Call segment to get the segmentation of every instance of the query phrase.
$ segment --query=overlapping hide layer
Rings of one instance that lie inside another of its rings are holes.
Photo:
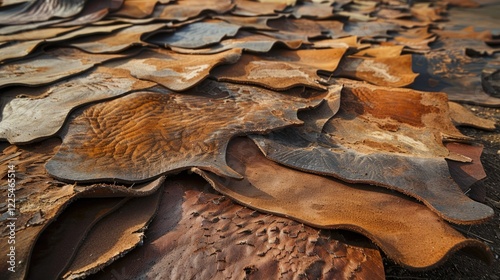
[[[500,99],[486,94],[483,89],[481,79],[481,72],[488,64],[492,59],[480,57],[471,57],[467,56],[464,50],[450,49],[439,51],[434,51],[424,55],[413,55],[413,68],[419,75],[414,84],[412,84],[412,88],[425,91],[439,91],[447,93],[449,100],[482,105],[500,107]]]
[[[239,25],[230,24],[223,21],[212,21],[208,22],[196,22],[180,28],[171,33],[163,33],[156,35],[149,39],[149,41],[161,46],[168,47],[190,48],[195,49],[218,43],[225,37],[232,37],[236,35],[240,27]]]
[[[306,171],[333,176],[349,182],[366,183],[382,186],[402,192],[423,202],[444,219],[456,223],[467,224],[480,222],[492,216],[494,211],[489,207],[473,201],[463,194],[458,185],[451,179],[445,159],[450,158],[466,161],[470,159],[449,152],[442,144],[442,138],[451,139],[466,139],[453,125],[449,119],[446,96],[442,94],[418,92],[406,89],[393,89],[356,84],[343,87],[340,111],[319,130],[313,125],[314,119],[302,118],[305,122],[305,126],[285,129],[266,135],[251,137],[267,157],[282,164]]]
[[[496,127],[495,126],[496,122],[492,120],[484,119],[476,116],[469,110],[463,106],[457,103],[453,102],[448,103],[450,110],[450,116],[454,124],[458,126],[467,126],[492,131],[494,131]]]
[[[159,0],[125,0],[123,4],[118,11],[112,14],[115,16],[124,16],[134,18],[143,18],[151,15],[153,12],[156,5]],[[160,1],[163,2],[169,2],[168,0],[166,1]]]
[[[0,65],[0,88],[12,85],[21,85],[36,86],[48,84],[59,80],[85,71],[97,64],[116,58],[126,57],[131,54],[102,54],[98,55],[85,53],[79,50],[71,48],[59,48],[54,50],[48,51],[36,56],[22,60],[6,64]]]
[[[447,162],[449,167],[450,173],[453,178],[461,188],[468,196],[477,201],[484,202],[486,194],[484,184],[475,184],[475,183],[487,177],[480,158],[483,150],[483,146],[477,145],[468,145],[460,143],[452,143],[446,143],[446,147],[452,152],[464,155],[472,159],[472,162],[465,162],[449,161]]]
[[[381,258],[378,251],[365,241],[355,242],[348,236],[344,236],[330,231],[320,231],[288,219],[256,212],[236,204],[226,197],[213,193],[210,186],[196,176],[182,176],[170,180],[166,183],[160,208],[157,215],[146,232],[146,237],[143,246],[135,249],[100,272],[90,279],[107,279],[118,276],[129,279],[144,278],[197,279],[292,279],[306,277],[313,279],[385,279]],[[338,240],[347,241],[349,245]]]
[[[318,106],[322,99],[305,99],[250,86],[206,81],[190,91],[182,94],[172,93],[138,92],[118,99],[98,104],[78,111],[69,122],[67,129],[61,133],[64,142],[58,152],[46,165],[47,171],[55,177],[70,181],[97,181],[106,180],[131,182],[144,181],[164,173],[172,173],[189,167],[196,166],[225,176],[236,177],[241,176],[225,165],[225,151],[227,143],[233,136],[252,132],[265,133],[278,128],[302,123],[297,117],[297,110]]]
[[[41,0],[35,0],[33,1],[25,2],[15,6],[10,7],[7,9],[0,11],[0,24],[4,25],[15,24],[20,24],[37,21],[44,21],[56,17],[60,17],[65,18],[73,16],[79,13],[83,8],[85,4],[86,0],[53,0],[49,1]]]
[[[160,203],[162,187],[155,193],[148,196],[136,198],[132,198],[124,204],[121,208],[100,220],[92,229],[86,237],[67,270],[62,277],[64,279],[75,279],[84,277],[90,274],[95,273],[130,251],[134,248],[143,244],[145,236],[145,231],[149,223],[151,222],[157,211]]]
[[[175,3],[167,5],[162,11],[159,17],[164,20],[184,21],[191,18],[194,18],[205,12],[213,12],[217,14],[223,14],[232,10],[236,5],[229,0],[177,0]]]
[[[16,273],[5,274],[6,279],[21,279],[26,274],[32,249],[40,233],[74,200],[83,197],[110,197],[143,196],[151,194],[162,185],[164,178],[159,178],[153,182],[141,184],[130,187],[114,184],[96,184],[87,186],[67,185],[48,176],[43,165],[54,155],[61,142],[56,139],[49,139],[36,144],[28,145],[22,147],[2,145],[2,157],[0,161],[4,163],[0,168],[1,174],[7,174],[9,164],[13,164],[16,176],[16,188],[14,192],[16,196],[15,214],[16,234],[16,258],[23,261],[16,265]],[[1,244],[8,244],[9,228],[3,226],[0,236]],[[8,257],[5,253],[0,258],[0,269],[7,271],[8,263]],[[0,197],[8,198],[8,188],[2,188]],[[7,221],[8,216],[2,216],[2,222]]]
[[[141,38],[146,37],[147,34],[154,32],[166,26],[166,24],[158,23],[159,24],[139,25],[130,27],[119,31],[110,35],[104,35],[88,37],[75,40],[69,42],[70,45],[90,53],[111,53],[118,52],[135,45],[143,45],[141,46],[149,45],[141,40]]]
[[[412,55],[400,55],[402,56],[388,57],[377,57],[373,58],[363,57],[347,57],[342,60],[337,70],[334,74],[336,76],[353,78],[369,82],[373,84],[381,86],[402,87],[412,84],[418,75],[412,71]]]
[[[298,49],[302,44],[302,40],[292,40],[294,41],[276,39],[272,37],[248,32],[244,31],[240,31],[234,38],[230,38],[223,40],[219,43],[207,48],[193,49],[171,47],[171,49],[178,53],[201,54],[210,54],[217,53],[231,49],[239,48],[251,52],[268,53],[276,45],[283,45],[291,49]]]
[[[4,61],[9,59],[20,58],[25,56],[33,52],[34,50],[42,45],[54,44],[60,42],[64,42],[73,38],[83,36],[99,34],[104,33],[109,33],[116,30],[130,26],[130,24],[117,24],[109,26],[91,26],[77,29],[59,36],[51,36],[46,38],[26,41],[15,43],[11,43],[4,47],[0,49],[0,61]],[[36,30],[33,32],[40,32],[40,30]]]
[[[28,143],[52,136],[59,131],[70,112],[77,107],[89,103],[119,96],[132,91],[153,87],[156,83],[135,79],[127,71],[123,70],[104,67],[99,67],[95,70],[48,86],[35,88],[14,88],[3,92],[0,98],[0,106],[2,113],[0,123],[0,138],[16,144]]]
[[[273,51],[266,54],[258,55],[243,54],[240,60],[236,64],[222,66],[217,68],[212,71],[212,75],[221,81],[228,81],[249,84],[254,84],[277,90],[285,90],[297,86],[306,86],[319,89],[324,89],[325,87],[319,83],[320,77],[316,74],[320,70],[332,72],[336,69],[346,49],[319,49],[321,50]]]
[[[33,251],[30,261],[30,266],[28,272],[28,278],[33,280],[38,279],[59,279],[66,267],[70,265],[78,249],[88,233],[97,222],[122,206],[127,200],[127,198],[100,198],[98,199],[85,199],[77,200],[67,207],[61,215],[43,231],[38,239]]]
[[[475,251],[476,256],[486,261],[491,261],[491,256],[488,247],[479,241],[465,238],[425,206],[402,195],[373,186],[348,184],[337,180],[302,172],[282,166],[265,158],[252,142],[244,138],[235,138],[228,147],[228,163],[231,167],[244,175],[244,180],[224,178],[198,170],[213,185],[215,189],[249,207],[270,213],[291,217],[306,224],[324,228],[346,229],[360,233],[370,238],[392,259],[398,263],[411,268],[420,269],[433,267],[445,261],[451,254],[460,249]]]
[[[213,55],[185,55],[162,49],[157,49],[153,50],[147,50],[138,55],[133,60],[123,61],[119,61],[114,64],[110,64],[112,67],[127,70],[134,77],[155,82],[162,85],[167,88],[176,91],[183,91],[192,87],[204,80],[209,74],[211,69],[220,64],[230,64],[235,63],[240,59],[241,53],[241,49],[233,49]]]
[[[235,0],[234,2],[236,5],[235,9],[231,13],[236,15],[245,16],[257,16],[270,15],[274,15],[278,12],[281,12],[288,6],[284,3],[257,3],[256,1],[244,0]]]

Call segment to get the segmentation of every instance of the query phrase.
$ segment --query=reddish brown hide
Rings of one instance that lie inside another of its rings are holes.
[[[139,182],[151,179],[165,173],[173,173],[194,166],[209,170],[221,175],[233,177],[241,177],[225,165],[225,151],[227,143],[233,136],[248,133],[265,133],[271,130],[302,123],[296,116],[298,110],[318,106],[322,99],[305,99],[254,87],[207,81],[185,94],[145,92],[133,93],[122,98],[88,107],[75,113],[66,130],[62,133],[63,143],[58,152],[46,165],[47,171],[55,177],[70,181],[114,181]]]
[[[466,161],[470,159],[449,152],[442,144],[442,139],[453,140],[466,140],[467,138],[457,131],[449,119],[446,95],[419,92],[407,89],[394,89],[358,84],[344,86],[339,112],[320,130],[311,128],[315,118],[304,117],[305,127],[289,128],[274,132],[269,135],[251,137],[268,158],[288,166],[315,173],[329,175],[349,182],[366,183],[382,186],[402,192],[423,202],[444,219],[456,223],[463,224],[478,223],[492,216],[494,211],[489,207],[476,202],[464,195],[457,184],[451,179],[445,159],[450,158]]]
[[[162,194],[162,202],[157,216],[148,229],[144,245],[131,252],[90,279],[106,279],[119,276],[130,279],[139,277],[154,278],[244,279],[293,279],[307,276],[316,279],[345,279],[349,278],[366,279],[385,279],[380,254],[366,241],[353,242],[348,234],[344,236],[332,231],[321,231],[285,218],[260,213],[233,203],[230,199],[213,192],[208,184],[196,176],[183,176],[169,179]]]
[[[228,147],[228,163],[231,167],[244,175],[244,180],[222,178],[206,172],[195,170],[210,182],[220,192],[251,208],[292,218],[304,223],[323,228],[345,229],[355,231],[368,237],[373,241],[392,259],[405,266],[416,269],[421,269],[433,267],[443,262],[454,252],[462,248],[475,249],[478,257],[486,261],[491,261],[491,254],[487,246],[479,241],[465,238],[425,206],[404,196],[390,191],[367,185],[355,185],[328,178],[291,169],[277,164],[265,158],[255,145],[247,138],[235,138]]]

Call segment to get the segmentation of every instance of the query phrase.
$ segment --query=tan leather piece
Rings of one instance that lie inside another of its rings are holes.
[[[401,52],[403,51],[403,46],[380,46],[382,47],[372,48],[368,48],[357,52],[352,56],[361,57],[379,57],[377,58],[386,57],[397,57],[401,56]]]
[[[166,24],[159,23],[157,24],[141,25],[133,26],[120,30],[111,34],[99,35],[72,40],[68,44],[73,47],[75,47],[90,53],[116,53],[124,50],[127,48],[134,46],[146,46],[150,45],[140,38],[146,39],[151,34],[166,26]]]
[[[373,245],[363,239],[356,242],[349,234],[340,234],[333,231],[315,229],[286,218],[257,212],[237,204],[222,195],[215,193],[207,183],[197,176],[183,176],[170,178],[163,191],[161,205],[157,215],[145,233],[146,237],[142,246],[135,249],[98,273],[91,279],[109,279],[114,276],[129,279],[139,278],[200,279],[293,279],[307,276],[311,279],[385,279],[382,263],[378,250],[374,250]]]
[[[255,1],[247,0],[235,0],[234,2],[236,5],[235,9],[231,13],[236,15],[245,16],[255,16],[270,15],[274,15],[278,12],[282,11],[288,6],[283,3],[259,3]]]
[[[366,81],[379,86],[402,87],[412,84],[418,75],[412,69],[412,55],[402,55],[395,57],[377,57],[373,58],[347,57],[341,61],[337,70],[334,74],[335,76],[352,78]]]
[[[213,185],[215,189],[248,207],[270,213],[291,217],[303,223],[323,228],[346,229],[360,233],[368,237],[380,247],[389,258],[404,266],[415,269],[431,268],[442,263],[457,250],[465,248],[476,250],[477,257],[487,262],[491,260],[491,254],[487,246],[479,241],[465,238],[425,206],[401,195],[372,186],[347,184],[337,180],[298,171],[277,164],[265,158],[250,140],[242,138],[235,138],[228,147],[228,164],[246,177],[242,180],[223,178],[196,169]]]
[[[145,232],[149,224],[157,212],[160,203],[162,187],[155,193],[148,196],[136,198],[131,198],[118,209],[97,222],[83,242],[70,265],[62,277],[64,279],[72,279],[84,277],[97,272],[134,248],[142,244],[145,237]]]
[[[90,103],[120,96],[129,92],[153,87],[156,83],[136,79],[132,77],[128,71],[101,66],[91,72],[84,73],[69,79],[43,87],[31,88],[14,88],[4,91],[0,97],[1,107],[4,115],[0,121],[0,139],[4,139],[14,144],[22,144],[34,142],[55,135],[61,128],[69,113],[79,106]],[[44,115],[49,117],[39,117]]]
[[[455,102],[450,102],[448,103],[450,110],[450,116],[454,124],[458,126],[467,126],[490,131],[494,131],[496,128],[496,121],[492,120],[481,118],[477,116],[471,111],[459,104]]]
[[[105,181],[140,182],[154,178],[164,173],[176,173],[184,169],[195,166],[226,176],[235,177],[241,176],[225,165],[225,151],[227,143],[233,136],[249,133],[266,133],[274,129],[303,123],[297,118],[297,110],[315,107],[321,103],[322,99],[305,99],[254,87],[216,82],[207,80],[192,90],[181,94],[174,93],[136,92],[124,97],[85,108],[75,112],[66,130],[61,133],[63,143],[58,152],[46,165],[47,171],[53,176],[69,181]],[[269,110],[269,105],[276,109]]]
[[[25,41],[34,40],[47,39],[52,38],[65,33],[81,28],[82,27],[72,26],[74,27],[57,27],[41,28],[33,30],[26,31],[18,33],[3,35],[0,36],[0,42],[13,41]]]
[[[178,0],[173,3],[166,6],[162,11],[159,18],[163,20],[168,20],[183,21],[200,16],[203,13],[207,11],[212,11],[218,14],[223,14],[228,12],[232,10],[236,5],[229,0]]]
[[[150,194],[155,191],[162,185],[164,178],[162,177],[152,182],[136,185],[132,187],[115,184],[69,185],[51,178],[46,172],[44,166],[45,162],[54,155],[60,144],[59,140],[53,138],[41,142],[20,147],[3,143],[0,161],[4,163],[0,167],[1,174],[7,174],[9,164],[14,165],[16,184],[14,192],[16,196],[15,214],[16,238],[16,260],[24,260],[16,264],[15,273],[4,274],[5,279],[17,279],[22,278],[26,275],[32,250],[38,237],[48,224],[58,217],[71,202],[82,197],[115,197],[142,196]],[[8,244],[9,228],[3,227],[0,233],[0,244]],[[6,271],[9,266],[7,262],[8,258],[7,253],[0,256],[0,269]],[[0,193],[0,197],[8,198],[8,188],[3,188]]]
[[[132,60],[123,61],[118,61],[113,64],[108,64],[112,67],[129,71],[132,76],[139,79],[155,82],[171,90],[178,91],[183,91],[195,86],[206,78],[214,67],[221,64],[231,64],[235,63],[240,59],[241,53],[241,49],[233,49],[213,55],[208,56],[204,55],[186,55],[163,49],[151,49],[144,51]]]
[[[159,1],[157,0],[124,0],[119,10],[113,13],[113,16],[124,16],[134,18],[144,18],[150,16],[153,12],[156,5]]]
[[[454,223],[465,224],[479,223],[489,218],[494,214],[492,209],[465,196],[457,184],[451,179],[445,157],[467,161],[471,159],[450,153],[442,144],[442,139],[463,141],[467,139],[454,126],[449,118],[445,94],[419,92],[407,89],[384,88],[359,84],[344,84],[339,112],[325,124],[321,132],[313,128],[314,118],[309,119],[304,117],[305,125],[301,127],[287,128],[264,135],[252,135],[251,137],[268,158],[282,164],[313,173],[328,175],[350,182],[373,184],[395,190],[418,199],[443,218]]]
[[[212,75],[220,81],[227,81],[248,84],[253,84],[276,90],[284,90],[298,86],[305,86],[318,89],[325,89],[325,87],[319,83],[320,77],[316,74],[320,70],[331,72],[335,70],[346,50],[340,48],[338,49],[300,50],[294,51],[290,50],[272,51],[266,54],[259,55],[243,54],[240,60],[236,63],[232,65],[222,66],[217,68],[212,71]]]
[[[308,2],[302,2],[301,5],[294,6],[292,13],[296,18],[306,18],[321,19],[325,19],[329,18],[333,16],[333,7],[328,3],[323,4],[321,3],[317,4]]]
[[[103,55],[89,54],[85,54],[81,51],[71,48],[60,48],[55,50],[47,51],[36,56],[13,62],[0,65],[0,88],[8,86],[17,85],[39,86],[51,83],[59,80],[85,71],[96,65],[112,59],[121,58],[131,55],[129,54],[107,54]]]

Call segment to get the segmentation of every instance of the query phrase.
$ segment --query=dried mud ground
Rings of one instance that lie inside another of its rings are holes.
[[[486,203],[495,210],[495,216],[490,220],[484,224],[472,226],[462,226],[458,229],[469,237],[479,239],[485,242],[490,248],[493,254],[493,263],[489,265],[460,253],[454,255],[442,265],[432,270],[421,272],[409,271],[400,267],[389,260],[384,259],[387,279],[496,279],[500,279],[500,126],[500,108],[487,108],[478,106],[464,105],[474,112],[477,116],[497,121],[497,126],[495,131],[487,132],[471,128],[460,128],[463,134],[475,138],[477,142],[483,144],[484,148],[481,160],[488,177],[483,180],[476,183],[485,187],[486,191]]]

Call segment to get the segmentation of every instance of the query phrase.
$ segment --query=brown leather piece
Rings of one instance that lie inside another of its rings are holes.
[[[487,262],[491,260],[491,254],[487,246],[479,241],[465,238],[425,206],[401,195],[369,185],[355,185],[328,178],[291,169],[266,159],[252,142],[242,137],[232,140],[228,148],[228,165],[245,175],[243,180],[224,178],[198,170],[218,191],[251,208],[278,215],[286,216],[307,224],[323,228],[345,229],[363,234],[368,237],[380,247],[389,258],[404,266],[414,269],[421,269],[434,267],[442,263],[452,254],[458,250],[466,248],[476,249],[477,257]]]
[[[294,6],[292,13],[296,18],[306,18],[321,19],[325,19],[329,18],[333,16],[333,8],[330,3],[318,3],[320,4],[306,2],[302,2],[301,5]]]
[[[243,0],[235,0],[234,2],[236,5],[235,9],[231,13],[236,15],[245,16],[255,16],[274,15],[278,12],[283,11],[288,5],[281,3],[259,3],[255,1]]]
[[[470,57],[466,55],[465,50],[449,49],[444,50],[434,51],[421,55],[414,55],[412,63],[414,71],[420,74],[411,87],[414,89],[426,91],[438,91],[445,92],[451,101],[463,102],[481,105],[499,107],[500,105],[500,99],[489,95],[484,92],[481,81],[481,72],[492,59],[480,57]]]
[[[290,49],[298,49],[302,44],[301,40],[292,41],[275,39],[275,38],[263,35],[251,33],[246,31],[239,31],[237,35],[233,38],[230,38],[223,40],[219,43],[206,48],[190,49],[185,48],[169,47],[174,51],[179,53],[194,54],[210,54],[217,53],[231,49],[242,49],[243,51],[265,53],[269,52],[272,48],[284,46]]]
[[[58,24],[58,26],[68,26],[85,25],[97,22],[106,16],[110,12],[114,11],[120,8],[123,4],[124,0],[87,0],[84,7],[80,13],[78,13],[77,17],[69,21]]]
[[[373,58],[347,57],[341,61],[337,70],[335,71],[334,76],[352,78],[366,81],[379,86],[401,87],[409,85],[413,83],[418,74],[414,73],[412,69],[412,55],[400,55],[402,56],[390,57],[377,57]]]
[[[316,74],[320,70],[331,72],[335,70],[346,50],[340,48],[338,49],[298,50],[297,51],[289,50],[272,51],[266,54],[259,55],[243,54],[240,60],[236,63],[232,65],[222,66],[217,68],[212,71],[212,75],[220,81],[227,81],[248,84],[253,84],[276,90],[284,90],[298,86],[305,86],[318,89],[325,89],[325,87],[318,82],[321,78]]]
[[[175,3],[167,5],[162,11],[159,17],[160,19],[165,20],[185,21],[186,20],[197,17],[203,13],[208,12],[213,12],[217,14],[223,14],[228,12],[232,10],[236,5],[229,0],[177,0]]]
[[[14,144],[22,144],[34,142],[55,135],[61,128],[69,113],[79,106],[90,103],[120,96],[129,92],[153,87],[156,83],[135,79],[125,70],[116,69],[100,66],[94,71],[82,74],[66,80],[43,87],[31,88],[13,88],[3,92],[0,98],[4,115],[0,121],[0,139],[4,139]],[[51,118],[39,117],[45,115]]]
[[[137,248],[98,273],[89,279],[109,279],[113,277],[131,279],[142,277],[150,278],[223,279],[291,279],[306,277],[313,279],[384,279],[384,274],[381,257],[371,244],[363,239],[356,242],[347,234],[342,235],[333,231],[315,229],[286,218],[260,213],[238,205],[222,195],[214,193],[211,187],[197,176],[183,176],[169,179],[162,194],[162,201],[157,216],[149,226],[143,246]]]
[[[144,242],[145,232],[149,224],[157,213],[161,198],[162,188],[155,193],[148,196],[129,199],[124,205],[97,222],[83,242],[76,254],[74,259],[62,277],[64,279],[71,279],[84,277],[97,272]]]
[[[224,22],[225,21],[211,21],[209,22],[196,22],[180,28],[171,33],[162,33],[152,36],[148,41],[166,48],[170,47],[189,48],[194,49],[208,46],[220,42],[223,38],[235,36],[240,28],[240,26]]]
[[[86,54],[76,49],[68,48],[59,48],[59,49],[48,51],[36,56],[28,58],[18,61],[0,65],[0,88],[7,86],[18,85],[38,86],[51,83],[85,71],[96,65],[112,59],[125,57],[129,54],[108,54],[104,55]]]
[[[471,111],[459,104],[455,102],[450,102],[448,103],[450,110],[450,116],[453,122],[457,126],[467,126],[490,131],[494,131],[496,128],[496,121],[492,120],[481,118],[477,116]]]
[[[304,127],[288,128],[265,135],[251,137],[267,157],[279,163],[309,172],[328,175],[350,182],[373,184],[395,190],[418,199],[444,219],[459,224],[469,224],[482,222],[493,215],[493,211],[490,207],[473,201],[463,194],[458,185],[451,179],[445,158],[450,158],[450,153],[442,144],[443,136],[449,140],[466,139],[453,125],[449,119],[446,96],[442,94],[417,92],[412,90],[385,88],[359,84],[350,85],[346,84],[342,92],[339,112],[325,124],[321,131],[310,128],[315,119],[302,118],[305,122]],[[452,157],[461,159],[458,154]]]
[[[474,184],[477,182],[487,177],[480,158],[482,154],[483,148],[482,146],[470,145],[459,143],[446,143],[446,147],[452,152],[466,156],[472,159],[472,162],[467,163],[452,161],[447,162],[451,174],[453,178],[461,188],[468,196],[477,201],[485,203],[485,192],[483,184]]]
[[[265,16],[245,17],[229,15],[216,15],[211,18],[223,20],[228,23],[240,26],[246,29],[269,30],[274,30],[266,24],[268,20],[277,18],[277,16]]]
[[[150,45],[140,38],[147,38],[148,33],[153,33],[158,30],[165,27],[167,25],[160,23],[157,24],[141,25],[129,27],[108,35],[100,35],[82,38],[73,40],[68,43],[70,46],[75,47],[90,53],[116,53],[124,50],[127,48],[134,46],[145,46]]]
[[[94,35],[102,33],[110,33],[115,30],[129,26],[131,25],[125,24],[118,24],[110,26],[92,26],[80,28],[69,32],[59,36],[45,38],[45,39],[25,41],[9,45],[1,49],[0,62],[8,59],[19,58],[23,57],[31,53],[42,44],[53,44],[66,41],[76,37],[91,35]],[[37,32],[41,32],[38,29]]]
[[[26,275],[32,250],[39,235],[54,219],[58,217],[71,202],[81,197],[113,197],[142,196],[150,194],[158,189],[164,181],[163,176],[155,181],[137,185],[131,187],[115,184],[71,185],[55,180],[46,173],[44,165],[55,153],[60,145],[60,141],[53,138],[41,142],[20,147],[12,145],[2,145],[2,154],[0,161],[5,163],[0,166],[0,174],[7,174],[8,164],[13,164],[16,176],[16,187],[15,191],[16,199],[15,215],[16,235],[16,259],[22,261],[16,264],[15,273],[4,274],[4,279],[17,279],[22,278]],[[0,244],[7,244],[9,228],[3,227],[0,233]],[[0,269],[6,271],[9,266],[7,253],[0,256]],[[8,188],[0,190],[0,197],[8,197]]]
[[[119,10],[113,13],[113,16],[123,16],[133,18],[144,18],[150,16],[153,12],[158,0],[124,0]]]
[[[344,31],[348,34],[357,36],[362,39],[366,39],[376,37],[390,37],[388,34],[389,31],[397,31],[401,28],[396,24],[385,22],[352,22],[348,21],[344,26]]]
[[[296,19],[285,17],[280,17],[280,18],[268,20],[267,25],[272,28],[280,31],[280,33],[285,34],[292,36],[302,35],[310,39],[322,36],[322,29],[320,25],[313,20],[305,19]]]
[[[60,17],[64,18],[71,17],[79,13],[83,8],[86,1],[84,0],[53,0],[51,1],[39,0],[26,2],[12,8],[0,11],[0,25],[20,24],[38,21],[43,21],[48,20],[54,17]]]
[[[240,58],[242,52],[240,49],[228,50],[211,56],[201,55],[186,55],[163,49],[151,49],[143,51],[132,60],[121,60],[109,65],[112,67],[129,71],[132,76],[139,79],[155,82],[171,90],[178,91],[183,91],[193,87],[208,77],[211,69],[220,64],[229,64],[236,63]]]
[[[0,42],[9,41],[23,41],[36,40],[52,38],[57,36],[61,34],[67,33],[73,30],[77,29],[82,27],[72,26],[74,27],[50,27],[48,28],[31,30],[18,33],[11,34],[5,35],[0,35]]]
[[[93,181],[109,181],[138,182],[145,181],[165,173],[176,173],[184,169],[195,166],[226,176],[235,177],[241,176],[225,165],[225,151],[227,143],[233,136],[249,133],[266,133],[274,129],[303,123],[296,116],[298,110],[318,106],[322,99],[305,99],[254,87],[209,81],[205,81],[191,91],[180,94],[174,93],[136,92],[124,97],[85,108],[75,112],[66,129],[60,134],[64,142],[58,152],[46,165],[47,171],[52,175],[63,180],[88,182]],[[269,110],[269,106],[273,106],[274,110]],[[213,112],[222,112],[214,115]]]
[[[80,199],[70,204],[58,218],[45,229],[39,237],[33,251],[30,261],[30,266],[28,272],[28,278],[33,280],[38,279],[59,279],[67,266],[71,264],[76,252],[92,227],[101,219],[123,205],[127,199],[121,198],[109,198],[105,199]]]

